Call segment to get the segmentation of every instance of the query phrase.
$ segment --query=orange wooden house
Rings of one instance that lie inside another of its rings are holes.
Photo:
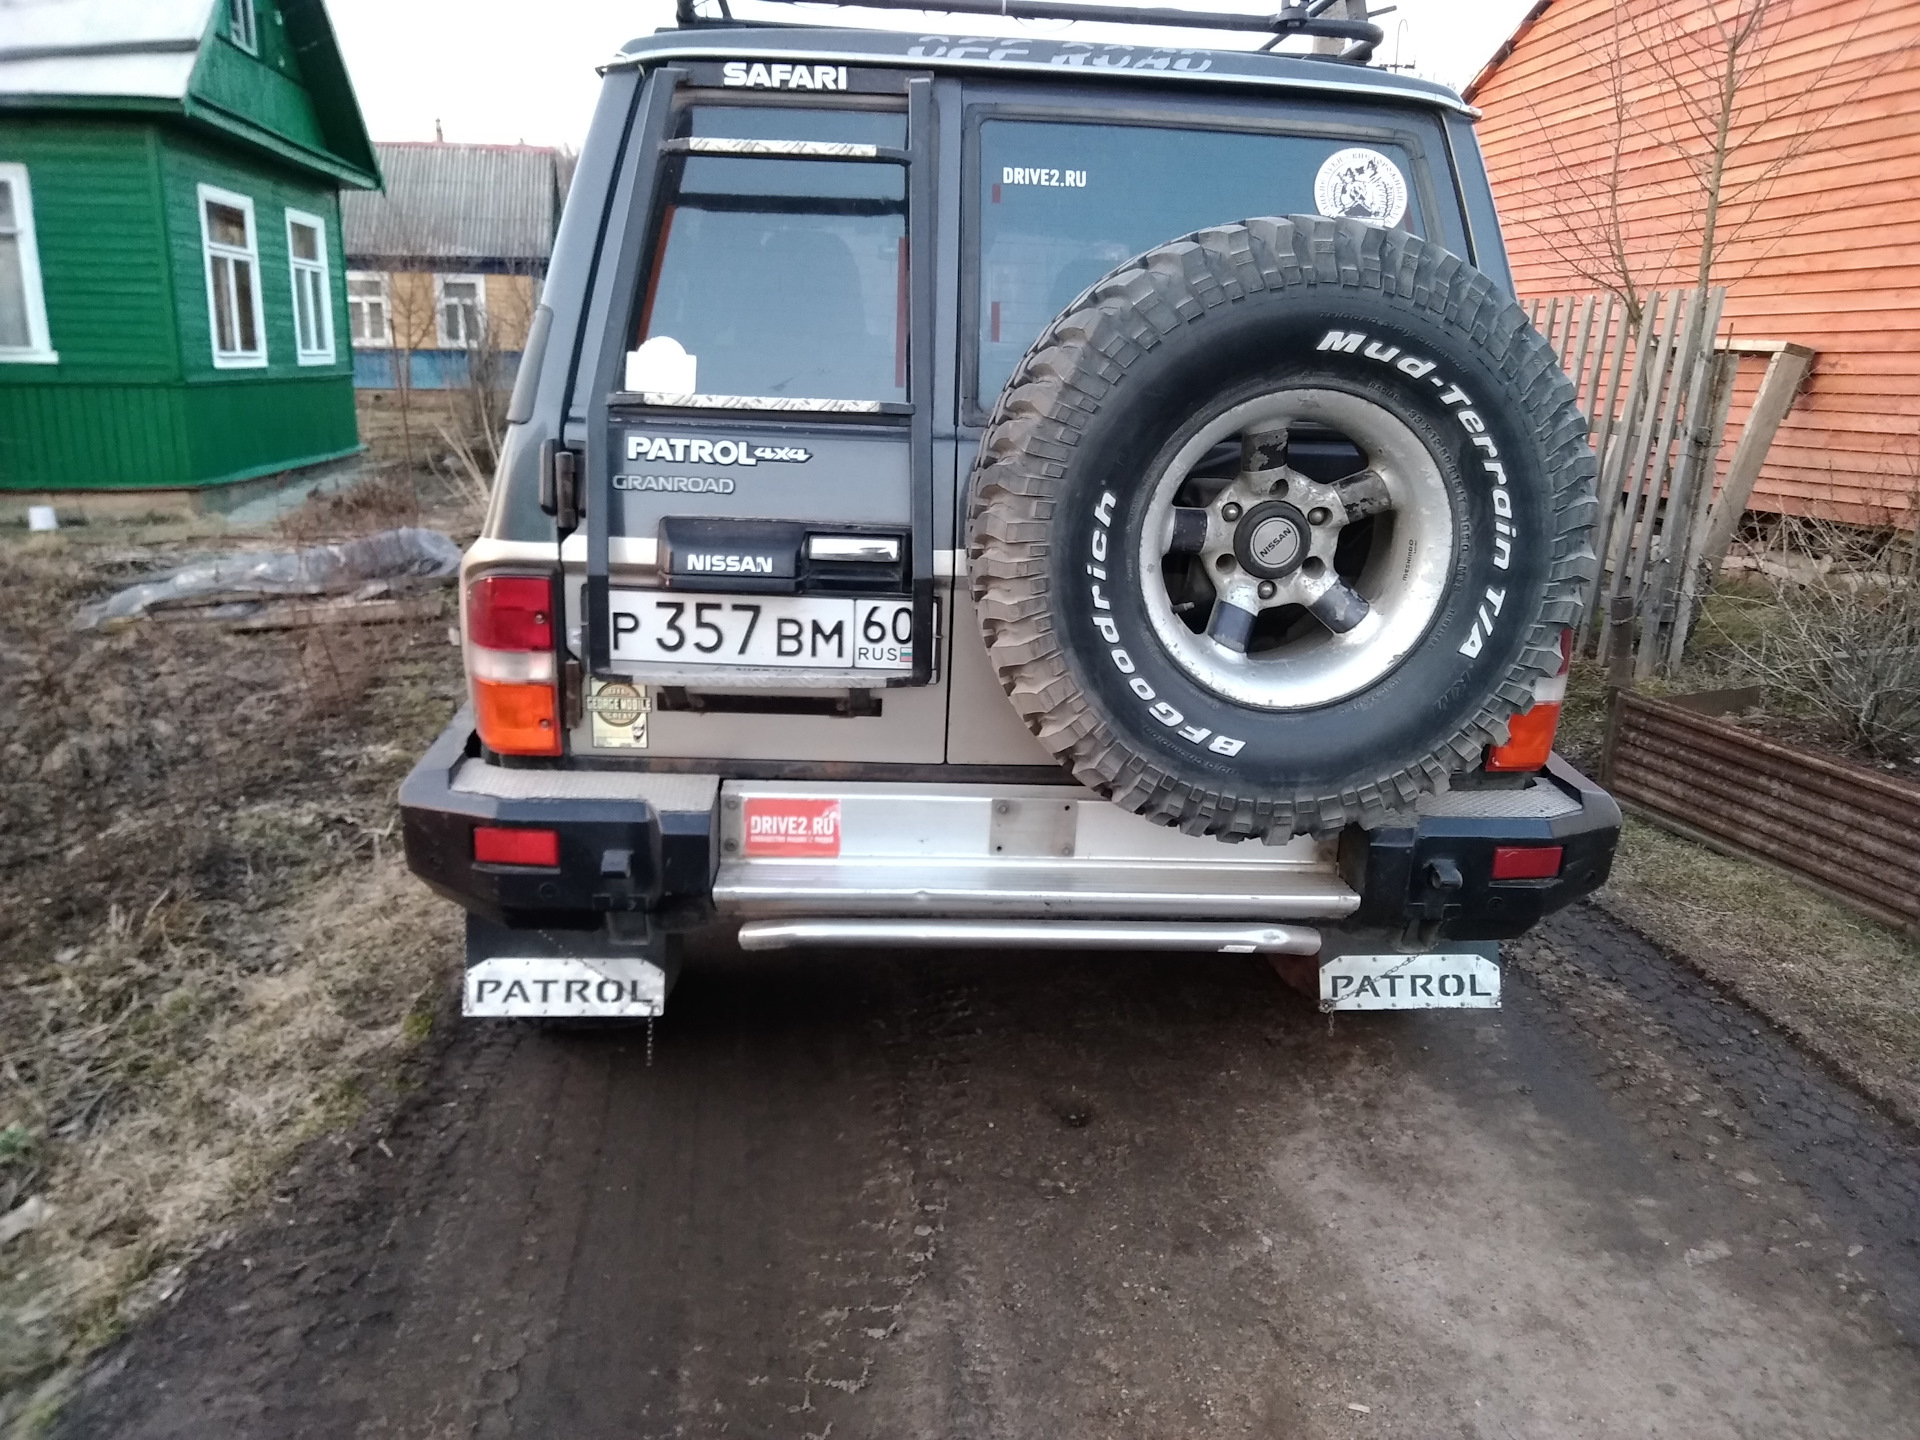
[[[1730,286],[1722,335],[1801,342],[1819,351],[1812,373],[1772,448],[1751,508],[1909,526],[1920,520],[1920,54],[1920,0],[1541,0],[1464,92],[1485,114],[1478,127],[1523,298],[1694,285],[1705,235],[1712,283]]]

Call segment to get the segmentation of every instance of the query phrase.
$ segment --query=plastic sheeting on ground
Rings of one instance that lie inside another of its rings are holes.
[[[355,593],[384,594],[448,583],[457,575],[462,552],[452,539],[437,531],[414,527],[403,527],[348,541],[293,550],[231,553],[192,562],[129,586],[102,600],[82,607],[76,619],[76,629],[91,629],[142,619],[157,609],[231,605],[280,597]]]

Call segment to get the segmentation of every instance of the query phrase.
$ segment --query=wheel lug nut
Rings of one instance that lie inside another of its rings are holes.
[[[1228,522],[1235,522],[1241,517],[1242,509],[1240,505],[1230,502],[1222,507],[1222,518]]]
[[[1216,568],[1223,572],[1231,571],[1235,566],[1235,558],[1230,554],[1221,554],[1215,561]]]
[[[1277,592],[1277,585],[1271,581],[1264,581],[1259,584],[1257,591],[1260,600],[1271,600]]]
[[[1307,517],[1310,523],[1317,526],[1327,524],[1331,517],[1330,511],[1324,507],[1316,507],[1310,511]]]

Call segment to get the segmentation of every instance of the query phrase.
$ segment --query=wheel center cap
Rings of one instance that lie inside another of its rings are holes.
[[[1234,547],[1236,557],[1247,571],[1262,578],[1276,579],[1292,573],[1306,558],[1310,541],[1310,528],[1304,516],[1292,506],[1283,502],[1270,501],[1249,509],[1235,532]]]

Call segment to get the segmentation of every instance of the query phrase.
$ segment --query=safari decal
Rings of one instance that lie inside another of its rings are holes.
[[[733,61],[722,65],[722,83],[726,87],[808,91],[846,91],[849,85],[846,66]]]

